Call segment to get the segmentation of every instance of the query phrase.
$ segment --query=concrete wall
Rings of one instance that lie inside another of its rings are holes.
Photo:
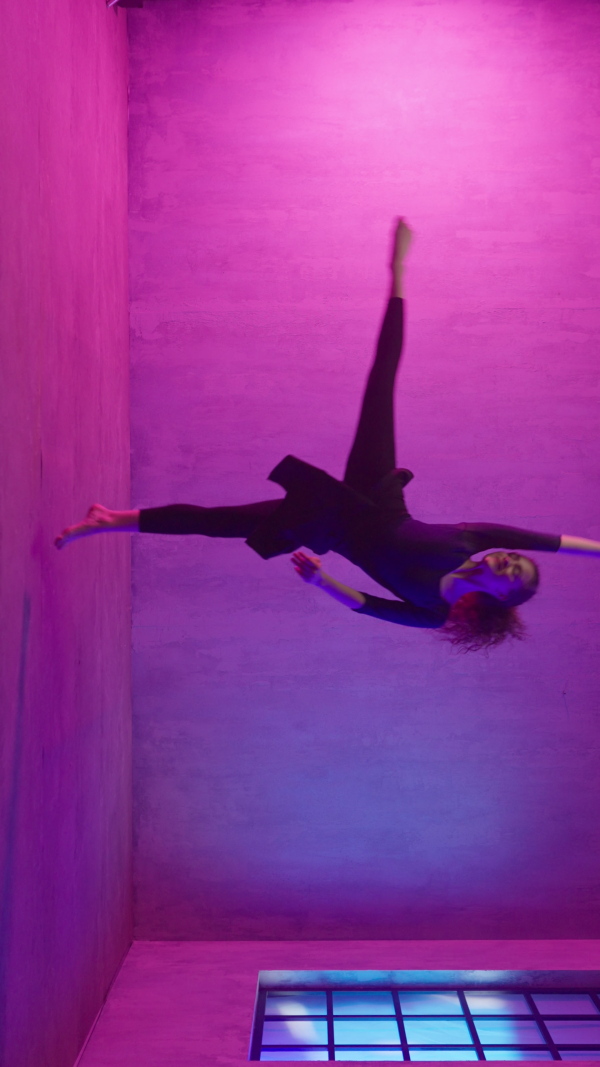
[[[338,0],[205,3],[159,0],[131,14],[131,207],[134,501],[138,506],[171,502],[232,503],[276,495],[264,476],[289,451],[341,475],[384,298],[390,222],[398,212],[411,219],[418,234],[407,278],[408,338],[398,400],[399,463],[416,471],[406,496],[414,515],[427,521],[487,520],[600,538],[598,420],[600,129],[598,125],[600,8],[593,0]],[[354,615],[297,581],[286,558],[264,563],[241,543],[146,537],[135,541],[135,704],[137,807],[137,931],[141,938],[582,937],[599,935],[598,718],[598,560],[542,557],[542,591],[523,611],[531,639],[491,654],[457,658],[432,635]],[[326,565],[343,580],[378,591],[343,560],[330,556]]]
[[[132,947],[78,1067],[126,1067],[143,1062],[144,1067],[163,1067],[175,1063],[180,1067],[243,1067],[247,1060],[259,971],[264,970],[468,970],[597,970],[599,942],[572,941],[556,942],[422,942],[188,943],[137,942]]]
[[[1,772],[0,1061],[4,1067],[71,1067],[130,939],[130,632],[129,545],[123,541],[84,541],[59,554],[51,544],[55,534],[96,499],[126,507],[129,497],[128,357],[126,203],[127,58],[125,15],[107,11],[104,0],[30,0],[3,8],[0,41],[1,116],[0,241],[2,263],[0,437],[2,461],[1,660],[2,758]]]

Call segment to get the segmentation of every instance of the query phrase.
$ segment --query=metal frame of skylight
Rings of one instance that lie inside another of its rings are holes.
[[[600,1021],[600,972],[449,971],[443,972],[356,972],[260,972],[259,983],[249,1059],[256,1062],[264,1049],[262,1042],[264,1021],[288,1018],[305,1021],[318,1020],[327,1022],[327,1044],[269,1045],[268,1051],[287,1053],[300,1050],[327,1051],[328,1060],[335,1061],[335,1050],[356,1050],[360,1059],[360,1051],[379,1051],[384,1061],[386,1051],[402,1052],[404,1061],[410,1060],[410,1049],[433,1052],[452,1051],[475,1052],[478,1060],[485,1060],[485,1049],[492,1051],[549,1052],[552,1059],[561,1061],[560,1051],[594,1052],[599,1059],[600,1043],[578,1044],[554,1041],[545,1021]],[[399,994],[403,992],[445,992],[456,991],[471,1038],[471,1044],[427,1043],[408,1042],[403,1019],[415,1018],[443,1020],[462,1018],[456,1014],[414,1015],[401,1010]],[[334,1017],[345,1019],[395,1019],[400,1040],[393,1045],[334,1043]],[[476,1029],[475,1020],[483,1017],[500,1021],[535,1021],[544,1042],[535,1044],[511,1042],[495,1043],[482,1041]],[[395,1015],[348,1014],[333,1016],[333,992],[389,992],[392,996]],[[307,992],[323,992],[326,997],[326,1014],[281,1015],[265,1016],[266,999],[269,993]],[[497,1013],[484,1015],[470,1011],[465,993],[484,991],[522,994],[529,1008],[529,1014],[513,1013]],[[533,996],[544,993],[583,994],[589,995],[599,1015],[554,1013],[550,1015],[539,1011]]]

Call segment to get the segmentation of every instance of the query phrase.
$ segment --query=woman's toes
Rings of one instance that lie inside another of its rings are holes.
[[[63,530],[61,534],[56,537],[54,542],[55,546],[59,549],[65,546],[70,540],[74,539],[77,535],[76,531],[79,527],[70,527]]]

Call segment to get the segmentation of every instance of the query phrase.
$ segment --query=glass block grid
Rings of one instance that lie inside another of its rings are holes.
[[[389,1061],[544,1060],[600,1060],[600,990],[555,992],[507,989],[411,989],[397,988],[341,989],[330,988],[318,990],[260,989],[250,1059],[264,1061],[318,1061],[385,1060]]]

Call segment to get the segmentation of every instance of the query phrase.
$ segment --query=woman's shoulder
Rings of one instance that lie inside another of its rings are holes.
[[[511,526],[483,522],[485,523],[459,523],[458,526],[475,545],[474,552],[495,548],[557,552],[560,546],[560,535],[543,533]]]

